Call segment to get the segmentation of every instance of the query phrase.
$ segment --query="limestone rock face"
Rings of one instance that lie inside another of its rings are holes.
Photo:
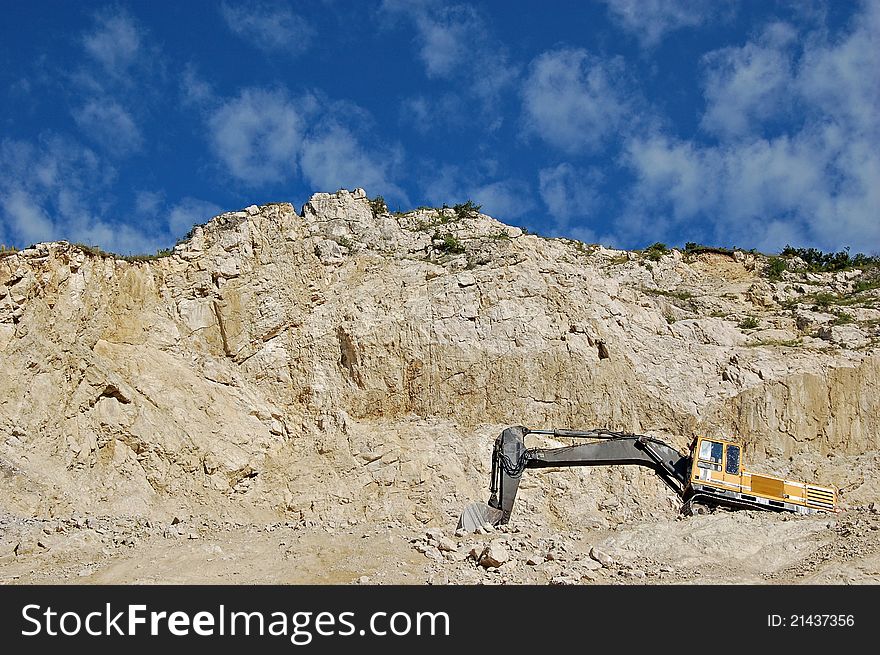
[[[46,243],[0,258],[0,482],[7,511],[54,516],[81,511],[168,516],[197,507],[229,515],[268,515],[329,521],[396,516],[421,522],[453,520],[465,503],[485,496],[492,440],[504,426],[605,428],[654,433],[684,449],[696,433],[718,434],[746,442],[748,462],[814,478],[829,457],[858,457],[880,448],[880,366],[876,320],[866,308],[864,322],[835,326],[836,315],[790,305],[825,282],[836,292],[853,283],[850,278],[770,282],[761,277],[755,255],[707,253],[686,257],[675,250],[654,262],[632,253],[530,235],[476,212],[422,209],[405,214],[377,213],[363,189],[315,194],[298,213],[290,203],[256,206],[214,217],[165,258],[140,263],[90,254],[65,242]],[[678,511],[671,494],[650,471],[616,468],[535,473],[524,481],[517,510],[553,521],[607,521],[595,503],[610,496],[621,498],[611,514],[625,517]],[[759,332],[742,327],[746,316],[759,318]]]

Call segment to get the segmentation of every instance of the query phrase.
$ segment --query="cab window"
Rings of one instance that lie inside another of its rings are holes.
[[[720,463],[722,458],[723,446],[721,443],[712,441],[704,440],[701,444],[699,455],[699,459],[712,461]]]
[[[723,444],[718,442],[703,440],[701,443],[698,458],[698,467],[705,470],[722,471],[722,466]]]
[[[730,474],[738,474],[740,467],[740,450],[739,446],[732,445],[728,445],[727,450],[727,457],[725,471]]]

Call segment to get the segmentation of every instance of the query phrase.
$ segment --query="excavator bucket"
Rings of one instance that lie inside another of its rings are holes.
[[[499,524],[502,520],[503,512],[483,502],[474,502],[467,506],[462,513],[458,523],[457,528],[468,532],[473,532],[487,524],[494,526]]]

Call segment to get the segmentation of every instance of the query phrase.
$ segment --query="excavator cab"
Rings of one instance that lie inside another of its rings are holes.
[[[741,444],[715,439],[711,439],[704,437],[698,437],[692,452],[694,464],[691,474],[691,480],[709,479],[724,480],[731,478],[730,482],[738,482],[741,475],[742,449]]]
[[[728,491],[739,491],[742,487],[742,444],[725,441],[715,438],[697,437],[691,447],[691,457],[692,463],[688,490],[684,493],[688,500],[683,509],[686,514],[709,512],[709,506],[720,504],[723,499],[727,499]]]

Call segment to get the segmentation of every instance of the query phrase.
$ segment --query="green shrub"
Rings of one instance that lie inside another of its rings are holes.
[[[815,248],[795,248],[787,244],[780,254],[784,257],[797,257],[804,261],[809,271],[816,272],[831,272],[854,268],[877,267],[880,263],[880,257],[865,255],[861,252],[851,257],[848,247],[841,251],[827,253]]]
[[[474,203],[469,198],[465,203],[453,205],[453,210],[458,218],[467,218],[479,213],[481,206]]]
[[[180,245],[185,243],[194,237],[196,230],[203,225],[193,225],[188,231],[185,235],[176,241],[175,245]]]
[[[105,251],[99,247],[78,242],[71,245],[87,254],[92,256],[96,256],[104,258],[115,258],[118,256],[113,253]]]
[[[751,316],[748,316],[739,322],[739,328],[744,330],[747,329],[754,329],[759,326],[759,322],[756,318]]]
[[[435,231],[433,238],[434,241],[441,241],[440,245],[434,247],[439,251],[448,254],[460,254],[465,252],[465,248],[455,236],[449,233],[442,235]]]
[[[860,280],[854,284],[853,292],[857,294],[866,291],[874,290],[875,289],[880,288],[880,278],[876,279],[870,280]]]
[[[819,292],[814,295],[814,301],[816,306],[824,309],[833,304],[837,304],[839,297],[835,294],[827,292]]]
[[[702,245],[695,242],[686,242],[684,250],[688,254],[692,254],[711,253],[729,255],[733,254],[736,249],[727,248]]]
[[[783,272],[787,270],[787,263],[784,258],[775,256],[769,258],[766,269],[766,273],[769,279],[776,281],[781,280]]]
[[[377,215],[388,213],[388,208],[383,196],[380,195],[375,198],[368,200],[370,206],[374,214]]]
[[[687,291],[670,291],[659,289],[641,289],[646,293],[673,298],[678,300],[685,301],[692,299],[695,295]]]
[[[646,255],[650,260],[655,261],[659,261],[663,255],[667,253],[668,249],[665,243],[660,242],[656,242],[650,246],[646,250]]]
[[[99,247],[80,243],[75,243],[71,245],[89,255],[98,257],[118,259],[132,263],[154,261],[162,258],[169,257],[173,254],[173,250],[169,249],[159,249],[153,254],[141,254],[121,255],[116,253],[105,251]]]

